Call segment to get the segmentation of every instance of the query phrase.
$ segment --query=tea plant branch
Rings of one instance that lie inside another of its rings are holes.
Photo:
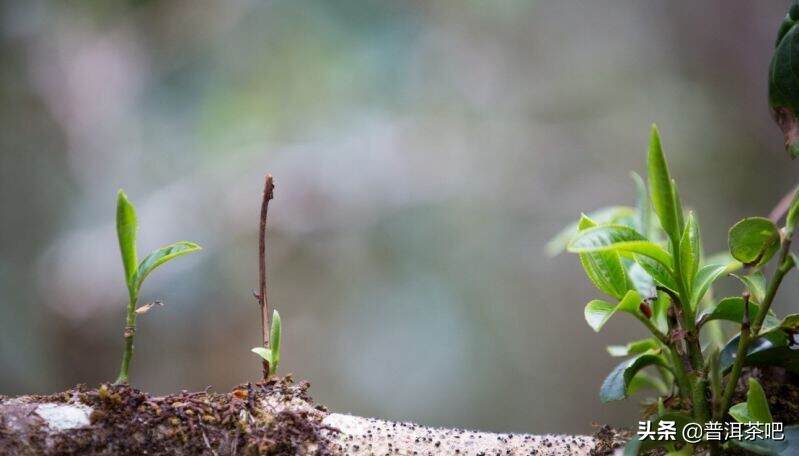
[[[772,304],[782,280],[796,264],[790,254],[790,248],[794,230],[793,223],[788,223],[782,243],[778,265],[768,285],[765,296],[751,325],[748,321],[748,310],[744,311],[744,320],[734,363],[728,379],[716,418],[720,420],[725,417],[729,409],[732,397],[743,367],[750,342],[758,337],[760,330]],[[748,309],[749,296],[745,292],[744,299]]]
[[[690,363],[681,355],[675,342],[671,337],[671,333],[675,330],[674,323],[669,321],[668,324],[670,336],[665,336],[661,341],[667,348],[673,367],[672,372],[676,381],[680,395],[684,399],[689,399],[690,385],[689,379],[686,373],[685,366]],[[663,291],[669,296],[673,303],[678,298],[672,291],[664,287],[656,287],[659,291]],[[651,324],[655,331],[660,332],[650,321],[647,327]]]
[[[259,242],[259,291],[256,296],[261,310],[262,333],[263,349],[269,348],[270,328],[269,309],[267,295],[266,249],[267,221],[269,201],[273,198],[274,187],[272,175],[268,174],[265,179],[260,215]],[[263,361],[263,379],[268,378],[270,370],[269,362],[265,359]]]

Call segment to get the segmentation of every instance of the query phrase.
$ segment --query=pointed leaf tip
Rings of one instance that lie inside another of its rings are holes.
[[[116,228],[119,246],[125,274],[126,282],[129,288],[129,292],[133,292],[130,286],[135,273],[137,260],[136,241],[137,219],[135,209],[128,199],[124,191],[120,189],[118,192],[116,210]]]

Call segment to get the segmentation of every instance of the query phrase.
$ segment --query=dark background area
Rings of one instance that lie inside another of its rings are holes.
[[[599,336],[583,322],[583,304],[598,296],[573,256],[545,257],[545,242],[584,210],[634,201],[630,169],[643,173],[649,124],[656,122],[686,205],[698,211],[708,252],[725,249],[727,228],[745,215],[765,215],[797,179],[766,106],[767,63],[788,1],[414,1],[183,1],[3,2],[0,19],[0,394],[58,391],[80,382],[92,385],[115,378],[121,350],[125,291],[113,223],[116,190],[123,187],[139,210],[141,252],[184,238],[204,245],[204,252],[166,265],[145,282],[141,300],[167,303],[140,318],[132,384],[155,393],[212,386],[220,391],[260,376],[258,359],[248,350],[259,342],[259,315],[250,291],[257,286],[257,223],[263,174],[272,172],[277,184],[269,243],[270,300],[284,316],[283,371],[311,381],[313,397],[335,410],[429,424],[514,432],[588,432],[592,421],[627,425],[638,409],[635,402],[601,405],[597,387],[616,362],[603,347],[645,335],[631,319],[615,318]],[[791,275],[774,309],[796,311],[797,278]]]

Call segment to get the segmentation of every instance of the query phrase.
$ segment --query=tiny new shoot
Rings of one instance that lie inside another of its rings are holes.
[[[140,290],[145,278],[155,269],[161,265],[177,257],[201,250],[200,246],[192,242],[182,241],[174,243],[158,249],[152,252],[139,262],[137,254],[136,238],[137,220],[135,208],[122,190],[119,190],[117,200],[116,227],[128,294],[128,301],[124,334],[125,343],[119,375],[115,384],[128,383],[130,362],[133,354],[137,315],[144,313],[151,308],[152,304],[137,307]]]
[[[261,357],[264,362],[268,364],[268,372],[270,376],[276,375],[280,360],[281,326],[281,319],[277,310],[274,310],[272,315],[269,339],[269,343],[267,347],[256,347],[251,349],[251,351]]]

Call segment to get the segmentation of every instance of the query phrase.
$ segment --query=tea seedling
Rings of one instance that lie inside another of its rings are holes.
[[[698,218],[693,212],[685,211],[675,183],[670,174],[657,129],[653,125],[648,152],[648,190],[635,175],[638,191],[637,206],[597,211],[594,216],[583,215],[579,221],[551,243],[550,250],[565,249],[578,255],[587,276],[599,290],[611,298],[593,300],[585,306],[585,320],[597,333],[617,312],[631,315],[649,331],[650,337],[621,346],[608,347],[612,356],[629,357],[611,372],[600,387],[600,399],[605,402],[623,399],[640,389],[653,389],[658,395],[651,409],[654,421],[668,416],[684,423],[756,418],[772,417],[757,380],[750,380],[748,402],[729,406],[744,365],[756,363],[775,365],[791,370],[799,370],[799,351],[787,350],[799,325],[799,313],[779,319],[770,309],[784,276],[797,265],[790,248],[799,212],[799,193],[793,197],[782,230],[770,218],[747,217],[729,229],[729,253],[706,256],[702,247]],[[742,295],[715,299],[710,292],[716,281],[729,275],[737,277],[745,288]],[[728,343],[719,338],[720,329],[712,327],[722,320],[732,322],[740,328]],[[777,257],[776,266],[769,279],[764,267]],[[715,455],[721,450],[714,443],[710,448]],[[731,274],[742,268],[742,274]]]
[[[251,349],[251,351],[261,357],[269,365],[268,375],[272,376],[276,375],[280,359],[281,325],[281,321],[279,313],[275,309],[272,315],[269,342],[267,347],[256,347]]]
[[[128,382],[130,363],[132,359],[136,326],[136,318],[138,314],[146,312],[152,305],[150,304],[137,308],[140,289],[146,277],[155,269],[161,265],[177,257],[200,250],[200,246],[194,243],[185,241],[177,242],[153,251],[142,260],[138,261],[136,241],[137,219],[135,209],[121,189],[117,199],[116,228],[129,298],[127,308],[126,323],[124,331],[124,337],[125,343],[120,371],[115,384]]]

